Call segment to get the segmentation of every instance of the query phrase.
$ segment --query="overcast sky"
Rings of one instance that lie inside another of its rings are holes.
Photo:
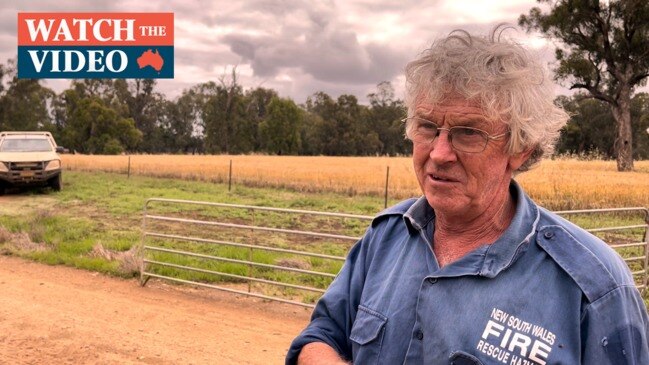
[[[405,64],[429,45],[432,40],[460,28],[485,34],[498,22],[517,24],[518,16],[537,4],[534,0],[429,0],[356,0],[352,1],[250,0],[177,0],[165,1],[97,0],[22,1],[11,0],[0,2],[0,63],[17,54],[17,12],[48,12],[173,12],[175,16],[175,79],[159,80],[157,90],[172,98],[179,96],[183,90],[202,82],[213,81],[236,66],[242,85],[246,88],[261,86],[277,90],[281,96],[290,97],[300,104],[316,91],[323,91],[335,97],[343,93],[354,94],[363,102],[380,81],[391,81],[400,98],[403,94],[403,71]],[[520,31],[509,34],[533,48],[548,62],[553,58],[554,47],[539,37]],[[59,92],[69,86],[69,80],[47,80],[45,84]]]

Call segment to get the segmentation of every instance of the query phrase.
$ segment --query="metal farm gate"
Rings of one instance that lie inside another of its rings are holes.
[[[142,265],[140,282],[143,286],[152,277],[307,307],[311,307],[335,277],[343,262],[347,251],[362,235],[372,216],[242,205],[171,199],[151,198],[145,202],[142,232]],[[643,207],[562,211],[554,212],[580,225],[610,244],[624,259],[631,269],[637,286],[643,293],[648,284],[649,248],[649,210]]]

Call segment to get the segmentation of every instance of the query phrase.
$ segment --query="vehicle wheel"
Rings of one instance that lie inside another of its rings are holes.
[[[55,191],[61,191],[62,187],[62,174],[60,174],[56,177],[50,180],[50,187]]]

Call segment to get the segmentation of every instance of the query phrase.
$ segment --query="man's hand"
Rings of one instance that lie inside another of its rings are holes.
[[[333,348],[326,344],[321,342],[314,342],[308,344],[303,347],[298,358],[298,365],[350,365],[351,363],[341,358],[341,357]]]

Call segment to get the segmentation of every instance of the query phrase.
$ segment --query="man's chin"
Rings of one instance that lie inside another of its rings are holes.
[[[462,203],[462,199],[458,197],[446,195],[445,196],[435,195],[427,193],[426,198],[430,206],[435,210],[438,215],[439,213],[453,215],[460,214],[464,209],[468,205]]]

